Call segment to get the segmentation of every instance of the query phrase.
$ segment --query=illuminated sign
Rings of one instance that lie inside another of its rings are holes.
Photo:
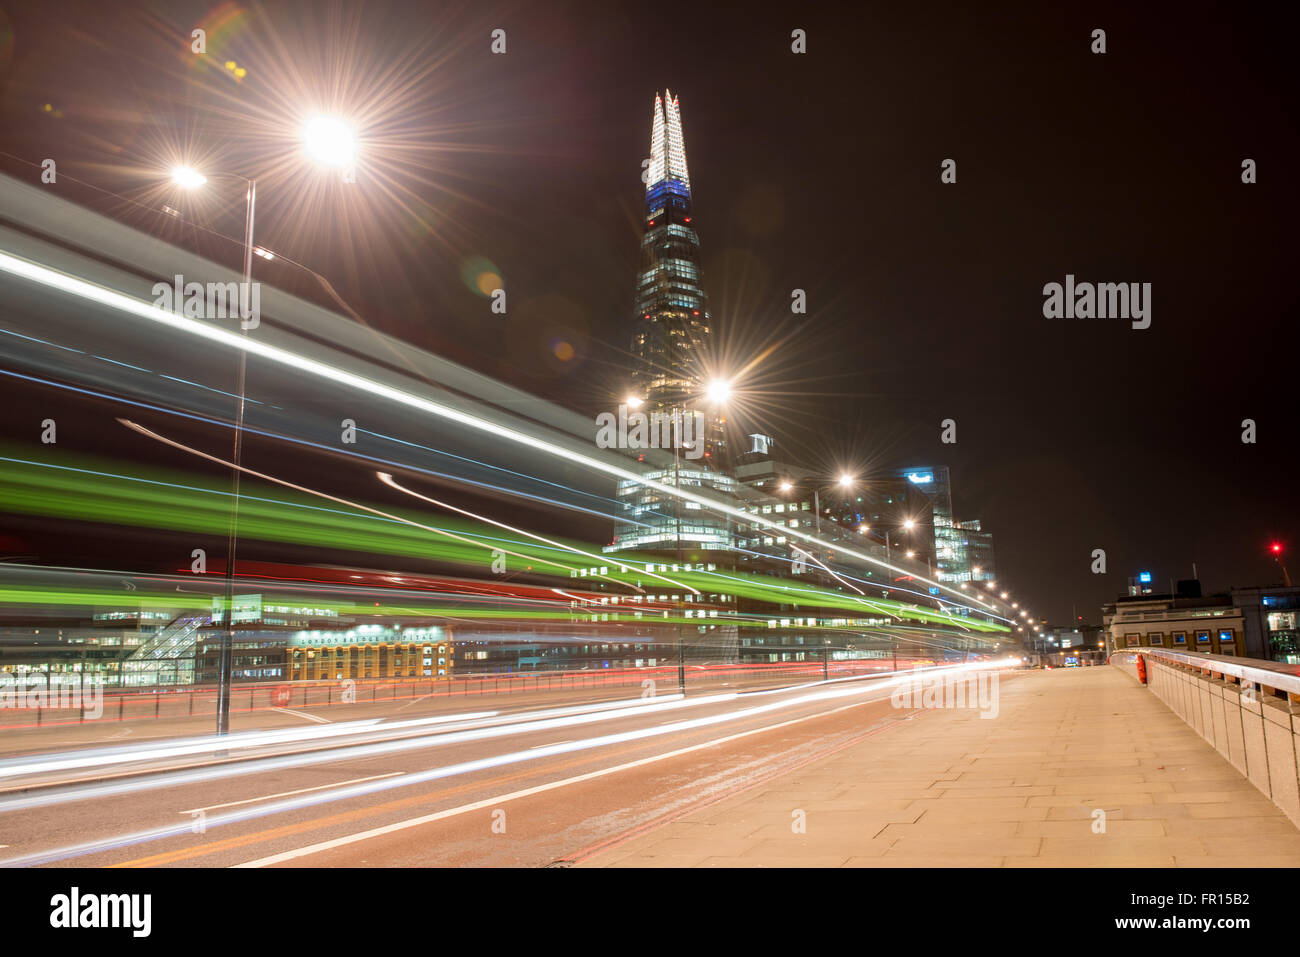
[[[906,474],[906,478],[914,484],[927,484],[934,481],[932,472],[910,472]]]
[[[1138,576],[1139,583],[1148,584],[1152,582],[1152,574],[1149,572],[1140,572]]]

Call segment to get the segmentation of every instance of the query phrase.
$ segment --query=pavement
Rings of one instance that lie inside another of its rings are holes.
[[[1022,672],[1002,679],[997,717],[983,719],[975,708],[922,709],[791,771],[652,828],[613,839],[572,864],[591,867],[942,867],[965,866],[1050,867],[1300,867],[1300,831],[1254,786],[1152,694],[1119,669],[1095,668]]]

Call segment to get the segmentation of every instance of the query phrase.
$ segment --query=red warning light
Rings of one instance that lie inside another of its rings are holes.
[[[1282,550],[1282,544],[1275,542],[1271,544],[1270,549],[1273,554],[1281,554]]]

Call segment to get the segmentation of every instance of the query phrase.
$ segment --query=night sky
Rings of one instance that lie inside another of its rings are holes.
[[[594,417],[622,395],[640,232],[642,182],[654,93],[668,86],[679,98],[721,371],[738,370],[771,348],[739,381],[737,427],[774,433],[784,458],[832,474],[846,468],[865,478],[905,465],[950,465],[958,518],[979,518],[994,535],[999,579],[1056,624],[1077,612],[1092,622],[1140,567],[1162,583],[1198,572],[1206,589],[1279,581],[1267,543],[1297,544],[1295,339],[1298,123],[1291,35],[1262,8],[1182,4],[1138,13],[1106,5],[890,5],[861,10],[805,4],[331,4],[0,3],[0,167],[34,183],[42,158],[58,159],[60,194],[233,265],[239,261],[243,187],[192,212],[213,232],[185,230],[156,216],[167,168],[181,158],[259,177],[259,242],[328,276],[338,293],[374,326]],[[356,186],[301,184],[286,159],[297,112],[309,106],[356,110],[364,152]],[[1152,283],[1152,327],[1136,331],[1124,320],[1044,319],[1042,287],[1070,273],[1079,281]],[[496,317],[462,274],[479,257],[496,266],[511,299],[507,318]],[[283,265],[262,278],[331,305],[302,273]],[[189,53],[189,30],[209,25],[208,62]],[[1107,550],[1109,575],[1089,573],[1093,548]],[[808,315],[790,315],[793,288],[808,291]],[[940,420],[957,420],[957,444],[940,444]],[[808,53],[791,54],[791,29],[807,30]],[[490,54],[491,30],[506,29],[507,54]],[[940,184],[940,162],[957,160],[957,184]],[[1241,443],[1241,419],[1257,421],[1258,444]],[[1244,158],[1258,163],[1258,183],[1241,183]],[[1094,28],[1106,30],[1107,53],[1090,52]],[[238,80],[221,65],[229,59],[248,71]]]

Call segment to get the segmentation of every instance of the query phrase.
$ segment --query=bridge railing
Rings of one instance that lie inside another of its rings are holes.
[[[1110,663],[1144,681],[1149,689],[1228,760],[1300,827],[1300,666],[1231,656],[1182,652],[1162,648],[1134,647],[1112,653]]]

